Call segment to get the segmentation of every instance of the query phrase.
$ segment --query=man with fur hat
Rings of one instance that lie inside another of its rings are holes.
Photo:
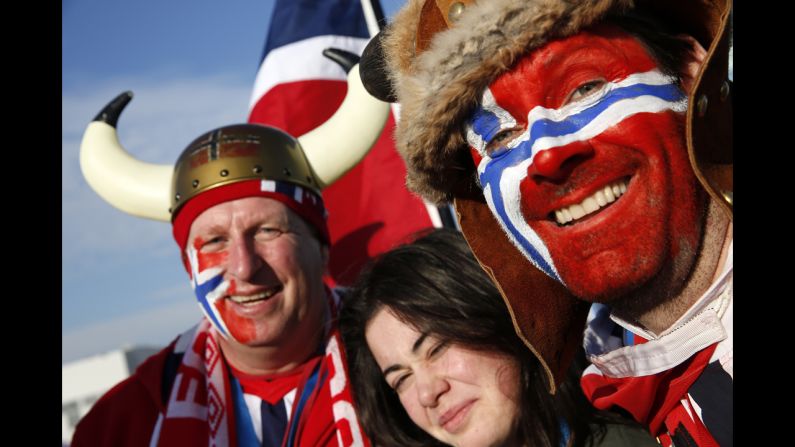
[[[115,122],[132,95],[122,94],[102,111],[86,130],[81,148],[81,166],[88,182],[106,201],[136,216],[170,221],[197,299],[206,317],[196,326],[177,337],[167,348],[146,360],[133,375],[106,393],[76,427],[73,446],[304,446],[368,446],[352,405],[342,347],[335,322],[339,296],[323,284],[329,240],[321,189],[335,181],[363,157],[376,140],[389,113],[388,105],[370,98],[362,88],[357,66],[350,70],[348,98],[328,122],[298,139],[272,127],[248,124],[221,127],[197,137],[183,152],[174,167],[149,165],[133,159],[117,142]]]
[[[727,80],[729,1],[592,0],[577,2],[561,0],[411,0],[365,53],[363,77],[370,93],[402,104],[396,144],[408,165],[408,187],[433,202],[454,202],[464,234],[478,259],[502,291],[520,335],[546,367],[552,393],[582,340],[582,328],[587,318],[584,343],[591,365],[582,379],[583,390],[596,407],[619,409],[647,426],[663,445],[732,445],[732,234],[731,83]]]

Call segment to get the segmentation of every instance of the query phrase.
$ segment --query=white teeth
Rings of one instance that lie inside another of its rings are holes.
[[[582,202],[582,205],[587,213],[591,213],[598,210],[600,207],[595,198],[596,197],[589,197]]]
[[[627,191],[627,181],[620,181],[606,186],[585,199],[581,203],[568,206],[555,211],[555,217],[558,224],[562,225],[597,211],[601,208],[613,202]]]
[[[229,296],[230,299],[236,303],[241,304],[257,301],[268,298],[275,293],[275,289],[253,295],[240,296],[236,295]]]
[[[572,215],[575,220],[580,218],[586,215],[586,211],[582,205],[577,204],[569,207],[569,209]]]
[[[595,195],[596,199],[597,202],[600,207],[605,206],[608,202],[608,201],[605,194],[602,190],[598,191],[597,191]]]
[[[616,198],[612,191],[612,189],[608,186],[609,187],[605,187],[602,191],[605,195],[608,203],[612,203]]]

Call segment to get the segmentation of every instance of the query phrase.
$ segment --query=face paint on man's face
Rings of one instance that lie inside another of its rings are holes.
[[[514,245],[537,267],[566,286],[576,295],[588,299],[607,298],[639,286],[657,273],[665,259],[673,259],[682,248],[693,248],[699,237],[695,207],[695,182],[683,142],[682,116],[686,109],[686,98],[674,79],[663,74],[639,42],[615,27],[601,27],[550,43],[523,58],[514,69],[495,80],[484,93],[481,106],[474,113],[467,127],[467,137],[487,203]]]
[[[198,237],[186,250],[191,270],[190,272],[191,284],[201,309],[222,336],[234,339],[227,328],[223,317],[219,311],[218,300],[222,300],[230,291],[230,280],[224,280],[225,269],[223,267],[227,253],[201,253],[198,249],[204,242]]]
[[[186,252],[191,273],[191,280],[200,306],[217,331],[227,340],[251,347],[284,346],[299,340],[309,340],[316,335],[324,317],[327,302],[322,277],[325,266],[325,249],[306,223],[281,201],[265,197],[247,197],[217,204],[202,212],[191,224]]]

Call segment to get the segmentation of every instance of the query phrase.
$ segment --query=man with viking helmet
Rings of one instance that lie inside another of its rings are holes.
[[[81,167],[90,186],[111,204],[133,215],[170,222],[197,300],[206,318],[140,366],[133,375],[106,393],[76,427],[73,446],[311,446],[369,446],[358,424],[350,394],[342,347],[335,323],[339,296],[322,283],[327,260],[329,239],[321,189],[335,181],[363,157],[377,139],[389,113],[388,104],[372,99],[361,86],[354,60],[348,60],[348,95],[334,116],[317,129],[297,139],[275,128],[251,124],[224,126],[197,137],[181,154],[174,167],[149,165],[133,159],[117,141],[115,126],[119,114],[132,97],[126,92],[110,103],[86,129],[81,148]]]
[[[727,78],[731,0],[411,0],[365,52],[362,62],[365,84],[374,96],[401,103],[401,118],[396,132],[397,146],[407,163],[409,188],[431,201],[454,203],[464,234],[480,263],[500,288],[520,336],[545,366],[552,393],[582,342],[592,364],[582,378],[583,390],[596,407],[620,409],[648,427],[663,445],[732,445],[732,191],[731,84]]]

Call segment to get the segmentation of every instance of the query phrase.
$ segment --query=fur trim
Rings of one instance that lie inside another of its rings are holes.
[[[424,0],[410,0],[398,14],[386,33],[383,44],[391,83],[401,105],[401,117],[396,133],[397,147],[407,165],[407,184],[410,189],[437,204],[450,201],[457,190],[472,184],[474,171],[463,132],[463,122],[477,105],[484,89],[496,78],[507,71],[527,52],[542,45],[551,39],[569,36],[594,23],[611,11],[633,8],[633,0],[485,0],[467,7],[454,27],[436,34],[427,50],[418,56],[414,54],[414,41]]]

